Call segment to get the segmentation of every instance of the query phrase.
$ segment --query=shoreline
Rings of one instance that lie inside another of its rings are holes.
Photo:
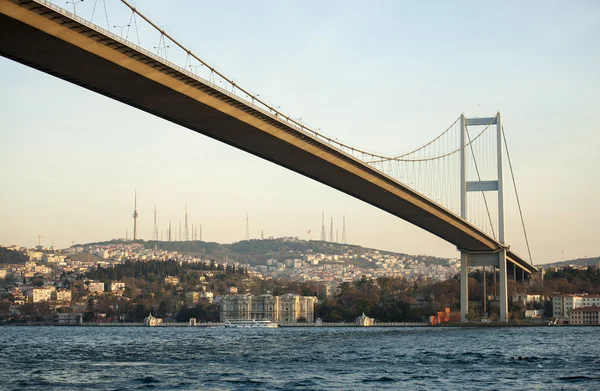
[[[371,326],[362,326],[358,324],[350,323],[323,323],[319,324],[313,323],[279,323],[278,328],[304,328],[308,327],[321,328],[345,328],[349,327],[354,328],[387,328],[394,327],[398,328],[409,327],[446,328],[495,328],[518,327],[559,327],[600,326],[598,325],[548,325],[548,323],[539,323],[534,323],[464,323],[448,323],[432,325],[428,323],[388,323],[375,324]],[[94,323],[72,324],[62,324],[50,322],[37,323],[21,324],[17,323],[9,324],[0,324],[0,327],[6,326],[27,327],[141,327],[152,328],[185,327],[189,328],[224,327],[224,323],[197,323],[191,326],[188,322],[182,323],[164,323],[160,325],[152,326],[145,325],[144,323]]]

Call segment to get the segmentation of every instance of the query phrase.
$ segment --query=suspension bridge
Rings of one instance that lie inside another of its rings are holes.
[[[506,322],[508,313],[507,282],[509,278],[523,281],[537,269],[530,262],[513,252],[505,241],[504,212],[504,156],[507,151],[500,113],[487,118],[470,118],[460,115],[434,140],[410,152],[393,156],[385,156],[340,142],[308,127],[241,87],[181,44],[127,1],[120,0],[131,17],[127,26],[114,26],[119,34],[110,31],[105,3],[106,29],[77,13],[74,4],[72,12],[45,0],[0,0],[0,55],[175,123],[309,177],[386,211],[454,244],[461,253],[461,320],[467,321],[468,301],[468,272],[470,267],[491,267],[499,274],[500,320]],[[152,27],[158,35],[158,44],[152,51],[142,47],[137,30],[138,21]],[[179,65],[167,59],[167,47],[178,48],[185,62]],[[137,36],[137,44],[128,39],[129,35]]]

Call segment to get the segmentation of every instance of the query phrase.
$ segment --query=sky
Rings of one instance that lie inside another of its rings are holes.
[[[600,116],[600,3],[593,1],[509,1],[498,4],[476,1],[443,2],[373,1],[226,1],[218,2],[137,0],[134,5],[214,67],[282,111],[329,136],[373,152],[394,155],[414,149],[439,135],[462,113],[469,117],[492,116],[501,111],[533,258],[535,264],[600,255],[599,225],[600,215]],[[251,238],[293,236],[303,239],[319,239],[323,212],[328,232],[331,217],[341,239],[344,214],[348,243],[412,254],[458,257],[457,248],[427,232],[363,202],[293,172],[156,117],[22,65],[0,57],[0,244],[36,245],[38,241],[49,246],[53,238],[59,247],[132,235],[133,192],[137,189],[139,237],[152,239],[153,209],[156,204],[159,231],[166,232],[170,220],[177,231],[187,203],[189,224],[203,225],[203,240],[230,243],[244,239],[248,215]],[[131,12],[117,0],[105,0],[88,2],[76,4],[78,14],[100,25],[137,42],[133,29],[113,27],[129,24]],[[512,189],[506,203],[507,241],[518,254],[528,254]],[[154,51],[162,43],[138,18],[138,32],[142,46]],[[169,59],[184,66],[185,57],[171,45],[165,50]],[[56,0],[55,4],[72,10],[72,5]]]

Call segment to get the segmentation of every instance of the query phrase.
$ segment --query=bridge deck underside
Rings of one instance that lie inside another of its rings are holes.
[[[211,94],[261,120],[318,148],[320,152],[308,151],[199,101],[157,82],[54,36],[0,13],[0,54],[21,63],[132,106],[270,161],[325,184],[364,201],[412,223],[462,248],[471,251],[484,251],[495,250],[490,244],[465,232],[464,224],[452,221],[455,217],[441,207],[436,207],[436,214],[415,204],[414,200],[427,203],[433,203],[382,174],[290,127],[241,103],[182,74],[175,77],[195,88],[203,88]],[[508,257],[520,267],[531,273],[533,268],[517,256],[509,252]],[[343,167],[329,159],[330,155],[344,161]],[[398,189],[410,193],[410,197],[398,197]],[[142,62],[148,60],[135,53]],[[101,116],[110,113],[97,113]]]

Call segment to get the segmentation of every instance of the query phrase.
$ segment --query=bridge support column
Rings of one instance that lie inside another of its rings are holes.
[[[468,302],[469,304],[468,295],[468,274],[469,270],[468,263],[468,253],[461,250],[461,268],[460,291],[460,318],[461,322],[468,322]]]
[[[486,283],[487,285],[486,276],[486,266],[483,266],[482,271],[483,269],[483,307],[484,317],[486,318],[488,317],[487,308],[487,289]]]
[[[498,254],[499,258],[499,290],[500,296],[499,300],[500,304],[500,322],[508,322],[508,313],[507,278],[508,280],[507,270],[506,249],[502,248]]]

